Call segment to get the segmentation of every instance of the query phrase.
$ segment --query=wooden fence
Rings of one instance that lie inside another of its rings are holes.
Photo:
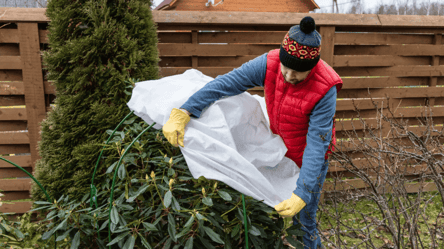
[[[410,125],[415,125],[415,118],[425,112],[423,106],[429,105],[432,109],[435,124],[442,124],[444,119],[444,84],[444,63],[440,59],[444,54],[442,35],[444,31],[444,17],[370,15],[322,14],[309,14],[316,20],[317,28],[322,36],[322,59],[332,66],[344,80],[344,86],[338,96],[336,117],[341,120],[336,123],[338,139],[346,136],[342,132],[352,130],[352,118],[356,117],[354,103],[361,111],[361,116],[367,119],[367,123],[376,125],[376,111],[368,96],[376,98],[381,109],[386,111],[388,104],[382,99],[389,95],[391,108],[396,106],[395,117],[411,118]],[[190,68],[195,68],[212,77],[226,73],[248,61],[279,46],[285,34],[291,26],[297,24],[307,14],[291,13],[200,12],[178,11],[153,11],[154,19],[158,25],[158,30],[161,74],[165,76],[181,73]],[[46,28],[49,21],[44,14],[45,9],[10,9],[0,8],[0,49],[0,106],[26,106],[26,108],[16,108],[0,109],[0,154],[17,154],[6,158],[32,172],[37,156],[36,145],[39,131],[38,124],[44,118],[54,96],[54,89],[45,79],[41,62],[40,51],[47,48]],[[26,175],[12,166],[0,161],[0,189],[6,191],[5,201],[29,198],[31,178],[3,179],[13,177],[26,177]],[[2,205],[0,212],[26,212],[31,206],[30,201],[12,205]],[[264,96],[263,87],[254,87],[247,92]],[[366,187],[362,180],[349,180],[351,186]],[[332,162],[329,175],[340,172],[340,168]],[[426,190],[435,190],[435,185],[428,184]],[[415,192],[419,187],[411,185],[410,191]],[[324,189],[332,189],[331,185],[326,182]],[[355,123],[358,132],[364,128]],[[412,132],[422,127],[411,127]],[[403,89],[398,86],[412,86]],[[346,147],[352,152],[353,147]]]

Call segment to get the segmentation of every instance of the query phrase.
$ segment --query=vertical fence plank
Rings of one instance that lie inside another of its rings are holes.
[[[328,64],[333,67],[334,52],[335,32],[335,26],[321,26],[320,29],[320,33],[322,37],[321,48],[321,59],[325,61]]]
[[[332,67],[333,67],[334,52],[335,36],[335,26],[321,26],[320,29],[320,33],[322,38],[321,45],[321,59],[325,61],[326,63]],[[322,191],[321,194],[320,198],[319,203],[323,203],[324,201],[324,191]]]
[[[434,44],[437,46],[441,46],[442,44],[442,34],[440,33],[436,33],[434,36]],[[434,55],[436,56],[432,56],[432,61],[431,66],[439,66],[440,62],[440,58],[439,54],[438,56]],[[429,87],[436,87],[438,78],[436,77],[430,77]],[[434,106],[435,104],[435,97],[427,99],[429,100],[429,106]]]
[[[40,139],[39,130],[40,132],[40,122],[45,118],[46,114],[44,88],[43,76],[40,52],[40,45],[38,27],[37,23],[18,23],[18,27],[20,40],[20,55],[22,59],[22,70],[24,86],[25,100],[28,123],[28,132],[29,136],[31,157],[33,170],[34,170],[36,160],[39,159],[37,144]]]
[[[197,30],[193,30],[192,33],[192,43],[194,44],[198,44],[198,32]],[[197,68],[198,66],[198,57],[196,56],[192,56],[192,68]]]

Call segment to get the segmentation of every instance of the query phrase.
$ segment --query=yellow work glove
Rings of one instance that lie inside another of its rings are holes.
[[[298,196],[293,193],[292,194],[291,198],[288,199],[283,201],[274,207],[279,214],[284,217],[291,217],[295,215],[300,212],[300,210],[306,206],[306,203]]]
[[[190,116],[184,112],[178,109],[174,108],[173,108],[171,112],[169,120],[166,122],[162,129],[163,133],[166,138],[173,146],[178,147],[178,145],[184,147],[184,138],[185,128],[186,124],[190,121]]]

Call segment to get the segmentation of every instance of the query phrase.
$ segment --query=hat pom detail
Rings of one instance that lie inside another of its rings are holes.
[[[316,27],[315,22],[313,18],[309,16],[307,16],[303,18],[300,23],[300,28],[304,33],[308,34],[312,33],[315,29]]]

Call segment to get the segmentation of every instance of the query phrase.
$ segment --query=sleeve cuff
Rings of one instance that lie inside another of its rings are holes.
[[[306,204],[307,206],[310,203],[311,197],[310,193],[309,193],[305,190],[302,188],[297,187],[296,190],[293,191],[293,193],[302,199]]]
[[[191,113],[191,117],[195,118],[199,118],[201,114],[201,111],[198,110],[190,106],[186,106],[184,105],[179,108],[181,108],[186,110]]]

